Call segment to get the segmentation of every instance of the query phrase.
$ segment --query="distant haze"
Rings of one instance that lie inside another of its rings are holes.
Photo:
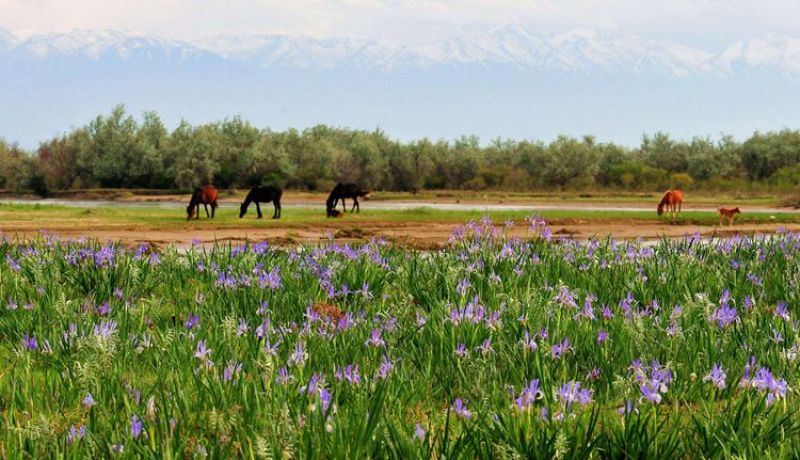
[[[800,38],[769,32],[747,37],[732,37],[730,41],[674,38],[665,30],[656,38],[629,31],[585,27],[539,32],[520,24],[467,28],[453,26],[450,37],[438,32],[426,40],[399,40],[395,37],[333,35],[328,33],[298,34],[223,33],[181,38],[168,33],[130,32],[108,29],[43,32],[27,29],[0,30],[0,137],[32,149],[43,140],[82,124],[122,102],[130,112],[157,111],[171,128],[183,118],[197,124],[239,115],[260,127],[279,130],[324,124],[371,130],[378,128],[403,141],[417,138],[452,139],[462,134],[479,135],[483,142],[498,138],[550,140],[560,134],[597,136],[599,140],[637,146],[643,134],[663,131],[679,138],[727,133],[742,139],[755,131],[800,128]],[[0,1],[0,13],[10,2]]]

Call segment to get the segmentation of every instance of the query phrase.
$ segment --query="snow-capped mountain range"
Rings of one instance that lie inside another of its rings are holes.
[[[263,67],[280,66],[327,69],[344,67],[388,72],[398,69],[429,69],[437,66],[506,65],[525,69],[550,70],[584,73],[597,71],[641,73],[653,71],[680,78],[696,75],[722,77],[750,69],[775,71],[787,76],[800,76],[800,38],[769,36],[731,43],[719,49],[704,49],[676,42],[654,41],[607,31],[578,29],[556,34],[534,34],[518,26],[509,26],[489,32],[431,42],[398,45],[357,38],[315,38],[300,36],[262,35],[225,35],[192,42],[167,39],[150,35],[116,31],[77,31],[34,35],[21,39],[0,29],[0,59],[14,58],[32,60],[83,58],[98,60],[105,58],[163,60],[175,65],[193,61],[216,59]]]
[[[303,128],[320,124],[368,129],[379,127],[400,139],[453,139],[463,134],[475,134],[486,140],[496,137],[547,140],[559,135],[595,135],[600,139],[636,145],[643,134],[664,131],[676,137],[729,133],[742,138],[757,130],[800,128],[800,38],[769,36],[705,48],[685,43],[651,40],[604,30],[576,30],[551,34],[534,33],[516,25],[438,41],[398,44],[358,38],[321,38],[269,35],[227,35],[189,41],[121,31],[78,31],[19,36],[0,29],[0,138],[34,149],[39,142],[83,124],[121,103],[135,116],[150,109],[159,112],[167,126],[175,127],[183,119],[199,124],[239,115],[260,127],[276,129]]]

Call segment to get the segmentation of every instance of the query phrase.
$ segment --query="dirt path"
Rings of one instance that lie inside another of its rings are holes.
[[[7,221],[2,224],[2,233],[10,237],[30,238],[37,235],[42,230],[68,238],[84,237],[120,241],[130,244],[146,243],[161,246],[172,244],[184,247],[190,246],[193,240],[208,244],[219,242],[267,241],[273,244],[283,246],[307,243],[313,244],[331,237],[340,242],[355,242],[366,241],[374,237],[382,237],[398,245],[422,249],[442,248],[458,225],[451,222],[360,222],[355,226],[351,223],[334,221],[312,227],[285,227],[278,224],[269,228],[237,227],[215,227],[211,224],[202,228],[172,229],[164,230],[132,225],[98,223],[77,228],[70,222],[52,222],[43,229],[38,224],[35,229],[31,223]],[[592,237],[604,238],[609,235],[618,239],[655,239],[663,237],[680,237],[698,232],[704,236],[730,236],[738,234],[769,234],[785,229],[796,232],[800,231],[800,225],[744,224],[731,228],[718,229],[714,226],[694,225],[673,225],[662,223],[618,220],[614,221],[586,221],[568,219],[549,223],[554,236],[584,239]],[[520,221],[510,232],[514,236],[525,237],[527,233],[526,225]]]

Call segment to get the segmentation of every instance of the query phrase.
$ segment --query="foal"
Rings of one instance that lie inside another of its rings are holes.
[[[718,226],[722,226],[723,218],[728,218],[729,226],[732,227],[735,215],[741,213],[739,207],[734,208],[718,208],[719,217],[719,221]]]

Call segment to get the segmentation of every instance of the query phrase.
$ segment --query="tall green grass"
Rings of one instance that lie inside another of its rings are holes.
[[[535,218],[525,240],[509,239],[487,220],[471,223],[455,234],[446,251],[407,252],[376,241],[355,248],[333,242],[282,250],[268,245],[197,247],[188,251],[133,249],[95,241],[63,241],[47,236],[32,242],[0,242],[0,454],[3,458],[192,457],[234,458],[303,457],[344,458],[671,458],[704,457],[793,458],[800,455],[800,419],[797,414],[800,239],[797,235],[705,241],[694,237],[648,245],[635,242],[553,240],[543,223]],[[716,364],[725,371],[724,384],[710,373]]]

